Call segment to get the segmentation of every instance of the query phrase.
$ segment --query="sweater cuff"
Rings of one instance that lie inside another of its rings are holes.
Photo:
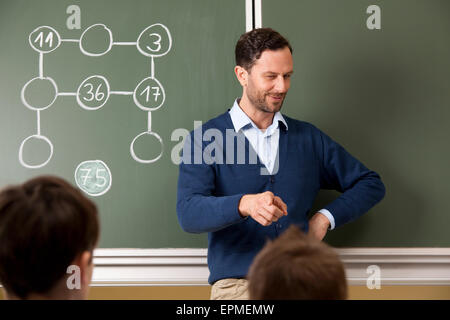
[[[228,196],[223,198],[224,200],[221,204],[221,211],[223,220],[226,225],[230,225],[241,221],[246,219],[239,214],[238,206],[239,208],[239,203],[244,194],[236,194],[238,195]]]

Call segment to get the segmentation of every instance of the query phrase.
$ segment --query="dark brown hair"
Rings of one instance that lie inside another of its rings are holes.
[[[308,300],[317,299],[323,300],[347,298],[347,285],[344,267],[338,256],[330,246],[305,234],[296,226],[292,226],[275,241],[269,241],[255,258],[248,275],[250,298],[259,300],[304,299]]]
[[[8,293],[24,299],[31,293],[47,293],[66,274],[67,268],[83,251],[92,251],[97,243],[99,235],[99,224],[96,205],[78,190],[62,179],[51,176],[42,176],[30,180],[21,185],[7,187],[0,194],[0,281]]]
[[[288,47],[291,53],[293,51],[291,46],[287,39],[286,39],[276,31],[270,28],[258,28],[243,34],[238,41],[235,48],[235,53],[236,65],[243,67],[248,71],[250,71],[256,60],[260,58],[261,54],[266,50],[276,50]]]

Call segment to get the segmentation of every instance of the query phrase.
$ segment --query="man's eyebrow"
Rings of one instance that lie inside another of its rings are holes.
[[[277,74],[277,73],[270,71],[265,71],[267,72],[263,72],[263,74],[273,74],[273,75]]]
[[[262,73],[265,75],[277,75],[278,73],[271,71],[267,71]],[[285,75],[292,75],[294,71],[292,71],[294,70],[290,71],[284,74]]]

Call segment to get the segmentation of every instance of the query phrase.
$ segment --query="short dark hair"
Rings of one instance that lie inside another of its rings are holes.
[[[30,180],[21,185],[7,187],[0,194],[0,281],[8,293],[25,300],[30,293],[46,294],[66,274],[68,266],[84,251],[92,251],[97,243],[99,235],[99,224],[96,205],[79,191],[67,182],[60,178],[52,176],[42,176]]]
[[[243,67],[249,72],[256,60],[260,58],[261,54],[266,50],[276,50],[288,47],[291,53],[293,52],[292,48],[288,40],[276,31],[270,28],[258,28],[245,33],[241,36],[236,45],[235,50],[236,65]]]
[[[248,275],[249,285],[249,294],[251,299],[262,300],[298,299],[307,300],[317,299],[322,300],[338,300],[347,298],[347,285],[344,267],[337,254],[331,247],[309,235],[305,235],[298,227],[292,226],[274,241],[269,241],[255,258]]]

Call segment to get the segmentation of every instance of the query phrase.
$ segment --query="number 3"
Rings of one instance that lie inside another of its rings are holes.
[[[150,46],[146,46],[147,49],[153,52],[157,52],[160,51],[161,47],[161,37],[160,35],[156,33],[153,33],[148,36],[152,37],[150,36],[156,36],[158,39],[156,41],[152,42],[158,46],[156,50],[153,50]]]

